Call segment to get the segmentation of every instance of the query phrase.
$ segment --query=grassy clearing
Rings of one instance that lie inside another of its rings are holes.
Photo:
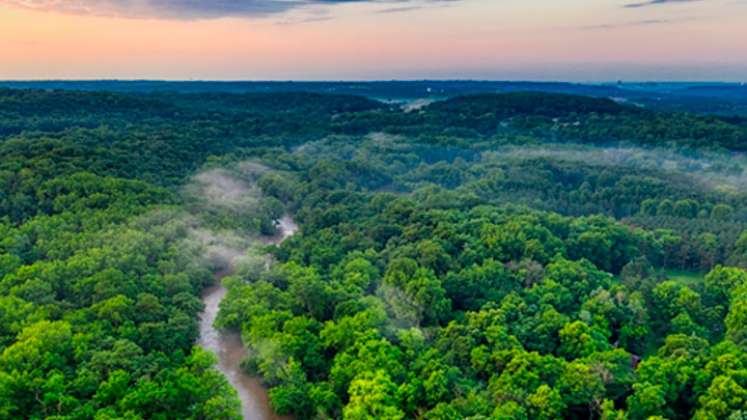
[[[666,270],[665,274],[668,279],[674,280],[694,290],[698,290],[702,288],[704,280],[705,273],[695,272],[691,271],[673,270]]]

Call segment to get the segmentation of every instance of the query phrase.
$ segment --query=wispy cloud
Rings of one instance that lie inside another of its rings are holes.
[[[652,26],[684,22],[693,20],[693,18],[687,17],[688,18],[668,19],[645,19],[633,21],[614,23],[606,23],[583,26],[578,29],[586,30],[597,30],[612,29],[634,27]]]
[[[301,0],[141,0],[137,1],[125,0],[0,0],[0,5],[8,5],[30,9],[76,14],[127,17],[142,17],[176,19],[206,19],[226,17],[244,17],[265,16],[282,13],[294,9],[315,6],[329,6],[342,4],[361,3],[401,4],[408,3],[417,5],[401,7],[422,7],[429,4],[453,2],[458,0]]]
[[[310,23],[322,22],[329,21],[334,19],[332,15],[322,12],[317,12],[311,16],[299,17],[288,17],[283,19],[276,22],[276,25],[294,25]]]
[[[630,3],[623,6],[626,8],[637,8],[653,6],[662,5],[682,3],[690,3],[704,0],[649,0],[635,3]]]
[[[419,6],[411,6],[395,7],[378,10],[376,13],[380,14],[399,13],[413,11],[421,9],[423,7],[418,5]]]
[[[412,4],[401,6],[387,8],[379,10],[375,13],[380,14],[404,13],[407,12],[416,11],[428,7],[449,7],[462,0],[426,0],[416,4]],[[406,0],[399,0],[398,3],[413,3],[413,2]]]

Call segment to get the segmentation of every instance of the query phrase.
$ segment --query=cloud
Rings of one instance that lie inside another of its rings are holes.
[[[421,6],[404,6],[402,7],[396,7],[383,9],[376,12],[376,13],[380,14],[399,13],[412,11],[421,9],[423,7]]]
[[[278,25],[282,25],[280,26],[289,25],[287,26],[294,25],[310,23],[323,22],[333,20],[333,17],[328,15],[323,15],[314,15],[305,17],[295,18],[289,18],[280,20],[274,24]]]
[[[429,0],[416,4],[407,4],[403,6],[392,7],[379,10],[375,13],[379,14],[383,14],[402,13],[414,11],[422,9],[426,7],[432,7],[437,5],[439,7],[449,7],[453,4],[458,2],[461,0]],[[396,3],[413,3],[413,2],[406,0],[400,0]]]
[[[672,4],[681,3],[689,3],[703,0],[648,0],[646,1],[626,4],[624,7],[627,8],[637,8],[653,6],[660,5]]]
[[[304,7],[315,6],[329,6],[341,4],[362,3],[401,3],[417,3],[421,6],[425,3],[444,3],[458,0],[372,0],[0,0],[0,5],[9,5],[34,10],[50,11],[74,14],[141,18],[192,19],[208,19],[226,17],[252,17],[273,15]]]
[[[659,25],[676,23],[693,20],[692,18],[682,18],[678,19],[646,19],[627,22],[615,23],[605,23],[580,27],[580,29],[589,30],[595,30],[612,29],[634,27],[638,27]]]

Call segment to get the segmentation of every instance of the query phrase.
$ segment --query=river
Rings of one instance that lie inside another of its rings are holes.
[[[216,274],[215,285],[205,290],[202,296],[202,300],[205,306],[205,311],[200,316],[198,345],[217,355],[219,361],[216,368],[223,373],[230,383],[237,391],[241,404],[242,415],[245,420],[279,420],[284,418],[275,413],[270,404],[267,392],[259,378],[249,375],[240,368],[240,361],[247,356],[247,351],[243,344],[239,332],[218,331],[213,325],[219,311],[219,305],[225,296],[227,291],[222,284],[222,279],[231,273],[230,269]],[[269,244],[278,244],[294,234],[298,228],[292,218],[286,215],[278,221],[278,232],[273,238],[268,238],[265,242]]]

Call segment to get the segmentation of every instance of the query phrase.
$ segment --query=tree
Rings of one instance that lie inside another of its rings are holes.
[[[439,280],[431,270],[419,267],[413,260],[402,260],[392,262],[384,278],[381,291],[396,318],[412,325],[433,325],[445,320],[451,305]]]
[[[658,203],[656,199],[646,199],[641,202],[640,212],[644,215],[649,216],[656,216]]]
[[[558,258],[547,266],[545,280],[550,279],[568,288],[575,300],[579,305],[595,289],[608,286],[611,280],[611,276],[597,269],[589,260],[571,261],[564,258]]]
[[[527,420],[528,418],[526,409],[515,401],[508,401],[498,405],[493,412],[491,417],[498,420]]]
[[[284,415],[294,413],[300,416],[308,417],[313,414],[313,403],[309,396],[310,388],[306,376],[302,367],[298,362],[291,358],[282,370],[279,378],[282,384],[270,390],[270,397],[273,407],[279,414]]]
[[[290,265],[286,267],[289,283],[288,292],[297,307],[301,308],[306,313],[320,320],[325,320],[330,318],[333,304],[331,294],[328,289],[328,287],[316,271],[310,268],[304,268],[294,265]]]
[[[719,305],[725,308],[729,306],[729,300],[733,291],[739,286],[747,284],[747,272],[739,269],[721,266],[717,266],[710,272],[706,276],[704,280],[705,293],[704,297],[707,303],[712,306]]]
[[[73,358],[72,330],[69,323],[62,321],[53,322],[44,320],[30,325],[22,330],[16,342],[5,349],[0,357],[0,371],[7,372],[0,377],[0,388],[3,392],[0,411],[10,413],[12,417],[52,415],[52,410],[61,400],[66,398],[64,388],[65,378],[63,372],[69,371]]]
[[[697,216],[698,210],[698,204],[693,200],[687,199],[689,200],[679,200],[674,203],[673,212],[674,216],[685,218],[693,218]]]
[[[559,332],[560,340],[560,346],[558,350],[558,354],[564,356],[567,360],[571,360],[588,356],[593,353],[606,350],[611,348],[605,337],[597,331],[581,321],[575,321],[564,326]]]
[[[578,409],[585,411],[591,415],[599,411],[605,394],[604,384],[601,377],[589,366],[577,360],[566,365],[565,370],[558,380],[557,386],[564,397],[564,401],[572,410],[574,406]]]
[[[566,408],[566,406],[559,391],[545,384],[539,386],[535,392],[527,397],[527,402],[529,409],[530,417],[534,419],[543,420],[551,420],[562,416]]]
[[[726,204],[720,203],[715,205],[711,211],[711,218],[718,220],[726,220],[730,218],[734,212],[734,208]]]
[[[674,215],[674,204],[671,200],[667,199],[664,200],[660,202],[656,212],[657,216],[670,216]]]
[[[726,418],[738,410],[744,409],[747,402],[747,390],[731,378],[726,376],[717,376],[713,381],[706,393],[699,398],[701,407],[696,411],[694,418],[699,419]]]
[[[365,372],[351,382],[349,391],[350,399],[349,403],[343,408],[343,418],[349,420],[361,420],[375,418],[379,419],[392,420],[404,419],[405,415],[398,407],[397,392],[397,388],[386,373],[381,370],[373,372]]]
[[[360,293],[369,292],[374,285],[378,282],[379,276],[379,271],[371,262],[364,258],[360,257],[356,257],[345,263],[342,276],[343,287],[349,290]]]
[[[735,343],[742,346],[747,345],[747,289],[744,285],[734,292],[734,297],[731,302],[728,314],[725,319],[726,331],[726,337]]]
[[[634,384],[633,387],[634,393],[627,399],[628,413],[631,419],[645,419],[664,414],[666,407],[665,393],[661,386],[643,382]]]
[[[469,310],[477,310],[488,302],[498,302],[511,291],[518,290],[521,285],[510,274],[502,264],[491,259],[483,261],[481,265],[476,264],[464,269],[457,273],[452,272],[446,275],[443,281],[443,286],[454,305],[454,309]]]

